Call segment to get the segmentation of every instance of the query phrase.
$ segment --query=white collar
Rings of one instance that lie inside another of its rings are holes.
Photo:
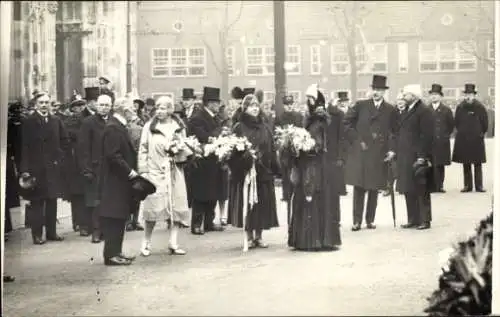
[[[211,117],[215,117],[215,115],[212,111],[207,108],[209,107],[205,107],[205,110],[209,113]]]
[[[92,115],[96,114],[95,113],[95,111],[94,111],[88,107],[87,108],[88,112]]]
[[[381,101],[376,101],[373,99],[374,104],[377,108],[378,107],[383,103],[383,99],[379,100]]]
[[[121,123],[125,126],[127,125],[127,120],[121,115],[117,113],[114,113],[113,116]]]
[[[435,102],[437,103],[432,103],[433,108],[436,109],[440,106],[440,102]]]
[[[49,116],[49,114],[43,115],[42,113],[37,110],[36,112],[41,116],[44,118],[48,118]]]

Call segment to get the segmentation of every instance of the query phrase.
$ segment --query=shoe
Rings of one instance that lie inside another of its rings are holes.
[[[255,240],[251,239],[253,240],[249,240],[248,243],[248,247],[249,249],[253,249],[257,248],[257,244],[256,244]]]
[[[204,235],[204,231],[200,228],[195,228],[192,230],[192,234],[197,235]]]
[[[480,192],[483,193],[487,191],[483,188],[481,187],[480,187],[481,188],[477,188],[476,191],[476,192]]]
[[[133,224],[132,223],[128,223],[126,226],[126,230],[127,232],[134,231],[135,229]]]
[[[40,237],[33,237],[33,244],[38,245],[42,245],[46,243],[47,242]]]
[[[15,277],[13,276],[7,275],[3,275],[3,282],[6,283],[13,282],[15,281]]]
[[[140,223],[135,223],[134,226],[135,231],[144,231],[144,227],[139,224]]]
[[[190,226],[184,223],[180,222],[179,225],[180,228],[189,228]]]
[[[213,225],[213,226],[205,228],[205,231],[208,232],[216,232],[214,231],[220,232],[225,230],[225,228],[220,225]]]
[[[470,192],[473,190],[470,188],[466,188],[468,187],[464,188],[459,192],[463,193]]]
[[[88,230],[80,228],[80,236],[84,237],[88,237],[90,234],[88,231]]]
[[[9,237],[8,233],[5,233],[4,236],[4,242],[8,242],[9,241]]]
[[[151,255],[151,243],[146,241],[143,241],[141,249],[141,251],[140,251],[142,256],[147,257]]]
[[[101,242],[101,236],[98,234],[92,234],[92,236],[91,243],[92,243],[96,244]]]
[[[354,224],[351,229],[353,231],[357,231],[361,230],[361,224]]]
[[[188,253],[184,250],[177,247],[177,248],[168,247],[170,255],[184,255]]]
[[[227,220],[221,220],[221,226],[225,227],[226,225],[227,227]]]
[[[417,230],[423,230],[430,229],[431,227],[430,222],[426,222],[421,224],[417,227]]]
[[[406,229],[416,228],[418,225],[410,223],[405,224],[401,225],[401,228]]]
[[[258,248],[268,248],[269,246],[268,244],[262,241],[262,239],[257,239],[255,240],[254,241],[255,247]]]
[[[367,229],[376,229],[376,225],[372,223],[368,223],[366,226]]]
[[[136,256],[130,255],[120,254],[119,257],[121,257],[121,258],[132,262],[133,261],[136,259]]]
[[[73,225],[73,230],[74,232],[78,232],[80,229],[80,227],[78,225],[74,224]]]
[[[123,266],[130,265],[132,262],[123,258],[119,257],[120,256],[116,256],[108,259],[105,259],[104,264],[107,266]]]
[[[57,235],[51,237],[47,237],[47,241],[54,241],[59,242],[64,240],[64,237]]]
[[[442,188],[437,191],[439,193],[446,193],[446,191]]]

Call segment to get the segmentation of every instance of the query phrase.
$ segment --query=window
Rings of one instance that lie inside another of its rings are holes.
[[[271,91],[266,91],[265,90],[264,95],[263,101],[270,101],[274,102],[275,100],[275,93]]]
[[[488,52],[488,70],[492,71],[494,70],[495,56],[495,48],[494,41],[488,41],[488,48],[487,46]]]
[[[163,77],[197,77],[206,75],[206,57],[205,48],[157,48],[152,50],[152,77],[158,78]]]
[[[235,48],[233,47],[228,47],[226,50],[226,57],[228,69],[228,75],[230,76],[234,75],[235,71]]]
[[[408,72],[408,43],[404,42],[402,43],[398,43],[398,72],[404,73]]]
[[[476,69],[476,59],[474,55],[475,45],[470,42],[442,42],[440,43],[431,42],[427,43],[420,43],[419,47],[420,67],[421,72],[455,71],[472,71]]]
[[[274,72],[274,51],[273,47],[247,47],[245,56],[246,64],[246,75],[272,75]]]
[[[293,98],[295,103],[300,102],[301,102],[301,91],[290,91],[289,90],[288,95],[291,95]]]
[[[265,47],[247,47],[245,56],[246,62],[246,75],[274,75],[274,48],[269,46]],[[287,70],[287,74],[300,74],[301,70],[301,53],[300,46],[294,45],[288,45],[286,61],[294,66]]]
[[[286,61],[291,65],[290,69],[287,69],[287,73],[288,75],[292,74],[300,74],[301,72],[301,47],[297,45],[289,45],[287,48],[287,52]]]
[[[64,1],[66,2],[62,2],[63,8],[63,17],[62,21],[65,22],[79,20],[81,20],[82,7],[82,3],[78,1],[70,2],[72,1]]]
[[[312,45],[310,48],[310,63],[311,63],[310,67],[311,67],[310,71],[312,75],[319,75],[321,72],[321,49],[320,45]]]
[[[338,98],[338,92],[347,92],[348,98],[351,99],[351,94],[350,90],[346,89],[336,89],[338,90],[331,91],[330,96],[332,100],[334,100]]]
[[[442,93],[443,91],[443,99],[446,100],[450,101],[454,101],[458,99],[460,95],[460,89],[458,88],[443,88]]]
[[[374,73],[372,72],[383,73],[388,71],[388,48],[386,43],[378,43],[377,44],[357,45],[356,48],[356,63],[358,72],[363,73]],[[331,51],[331,70],[332,74],[348,74],[350,71],[350,67],[349,58],[346,45],[342,44],[333,44]]]
[[[156,100],[159,100],[157,99],[163,96],[167,96],[171,98],[173,99],[171,100],[175,100],[175,98],[173,97],[175,97],[174,93],[170,92],[166,92],[162,93],[152,93],[152,98]]]
[[[22,8],[21,3],[22,2],[16,1],[14,2],[13,3],[13,20],[16,21],[21,21],[22,12]]]
[[[356,97],[357,101],[359,99],[366,99],[368,98],[369,90],[365,89],[358,89],[357,92]]]
[[[495,87],[489,87],[488,90],[488,96],[492,98],[496,97],[495,96]]]

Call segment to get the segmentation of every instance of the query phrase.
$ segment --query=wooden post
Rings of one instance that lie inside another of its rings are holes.
[[[283,98],[285,95],[287,90],[286,81],[286,72],[285,68],[286,56],[285,21],[285,1],[277,0],[273,2],[274,28],[274,41],[275,63],[275,110],[277,115],[279,116],[284,112],[283,102]]]

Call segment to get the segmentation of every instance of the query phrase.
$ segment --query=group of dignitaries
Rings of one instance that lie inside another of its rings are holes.
[[[434,84],[429,92],[431,104],[423,103],[420,85],[407,85],[398,96],[395,107],[383,98],[387,87],[387,77],[374,75],[371,87],[371,98],[350,104],[346,92],[339,92],[336,102],[328,104],[317,87],[306,91],[308,111],[305,117],[293,108],[295,102],[291,96],[284,97],[284,113],[274,118],[261,111],[263,92],[235,87],[232,92],[233,101],[239,106],[232,114],[221,104],[219,88],[205,87],[201,103],[197,103],[193,89],[183,89],[182,104],[178,105],[169,97],[143,100],[131,96],[116,99],[111,91],[98,87],[85,89],[85,99],[76,94],[68,104],[55,105],[47,93],[37,92],[32,100],[34,109],[20,121],[20,105],[10,108],[7,173],[7,209],[15,206],[19,199],[16,187],[31,204],[26,208],[34,245],[41,245],[47,241],[63,241],[56,231],[58,197],[71,202],[73,227],[82,236],[90,236],[92,244],[105,240],[104,255],[105,265],[130,265],[135,258],[122,253],[123,231],[146,231],[140,253],[147,257],[151,252],[151,238],[156,222],[167,221],[170,229],[169,252],[174,255],[186,254],[177,241],[177,228],[190,227],[191,234],[202,235],[208,231],[222,231],[227,224],[242,228],[242,183],[249,166],[247,161],[232,162],[229,167],[219,164],[214,156],[201,158],[194,164],[166,159],[166,144],[178,135],[194,135],[204,145],[223,133],[233,132],[247,138],[261,152],[257,166],[257,205],[249,214],[245,228],[251,248],[266,248],[261,231],[278,226],[273,179],[278,175],[282,177],[283,200],[287,202],[289,218],[289,246],[305,250],[327,248],[334,249],[340,244],[340,206],[338,197],[347,194],[345,184],[353,185],[353,231],[361,230],[364,216],[366,228],[375,229],[375,217],[379,192],[394,188],[405,196],[408,220],[402,227],[424,230],[431,227],[431,192],[445,192],[443,187],[445,166],[452,161],[463,164],[464,180],[463,192],[484,192],[481,165],[486,161],[484,139],[488,126],[487,110],[476,98],[475,85],[465,84],[464,101],[458,105],[454,117],[451,109],[442,103],[442,86]],[[274,147],[273,129],[290,125],[307,128],[318,143],[317,152],[322,154],[313,159],[290,165]],[[313,193],[301,195],[299,188],[306,188],[305,179],[311,168],[316,169]],[[455,128],[457,132],[453,154],[450,149],[450,138]],[[138,219],[141,200],[143,219]],[[299,178],[290,177],[294,168]]]

